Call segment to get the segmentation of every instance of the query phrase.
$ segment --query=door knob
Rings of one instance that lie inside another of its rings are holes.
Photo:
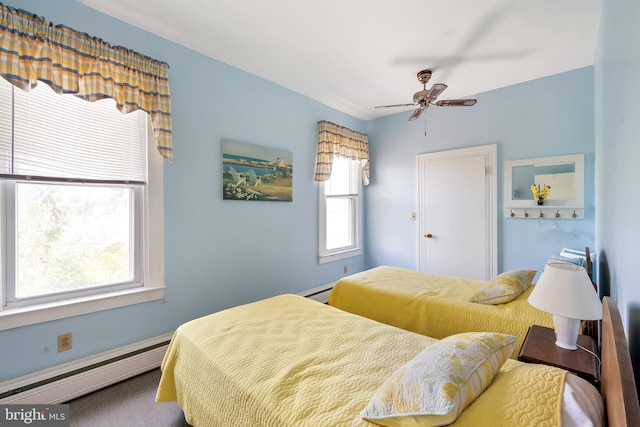
[[[430,232],[429,234],[425,234],[424,238],[425,237],[428,238],[432,238],[433,236]]]

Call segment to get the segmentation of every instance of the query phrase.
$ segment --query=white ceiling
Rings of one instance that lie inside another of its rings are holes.
[[[437,99],[451,99],[467,97],[498,88],[594,64],[602,0],[243,0],[76,0],[81,3],[145,30],[268,80],[358,118],[366,120],[403,111],[403,108],[374,109],[375,105],[411,103],[413,94],[423,88],[416,78],[418,70],[429,68],[434,71],[429,85],[441,82],[449,86]]]

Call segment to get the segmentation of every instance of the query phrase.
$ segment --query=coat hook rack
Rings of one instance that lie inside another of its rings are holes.
[[[512,220],[521,219],[530,219],[534,218],[564,220],[580,219],[584,218],[584,209],[578,209],[573,207],[555,206],[546,206],[532,207],[527,207],[517,208],[511,207],[505,207],[503,212],[505,218],[508,218]]]

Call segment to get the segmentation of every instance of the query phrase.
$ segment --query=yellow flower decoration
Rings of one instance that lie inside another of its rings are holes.
[[[531,184],[531,189],[534,201],[535,200],[545,200],[548,196],[550,192],[551,187],[545,184],[544,184],[542,189],[540,189],[540,186],[532,185]]]

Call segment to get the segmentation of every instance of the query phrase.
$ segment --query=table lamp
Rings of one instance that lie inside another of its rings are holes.
[[[549,263],[545,268],[528,299],[531,305],[541,310],[552,314],[556,335],[556,345],[564,349],[577,350],[577,341],[581,320],[598,320],[602,318],[602,304],[585,269],[577,265],[561,263]]]

